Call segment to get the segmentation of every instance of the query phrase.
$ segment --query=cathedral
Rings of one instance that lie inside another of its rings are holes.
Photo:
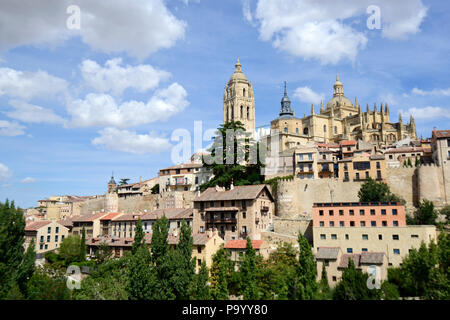
[[[270,139],[278,138],[279,152],[312,142],[329,143],[337,143],[343,140],[360,140],[371,143],[380,149],[405,138],[417,139],[414,119],[411,115],[409,124],[404,124],[400,113],[398,122],[391,122],[388,104],[381,104],[379,110],[375,103],[371,111],[368,104],[364,112],[356,97],[354,104],[344,95],[343,84],[337,75],[333,88],[333,97],[324,105],[323,100],[318,114],[312,104],[310,115],[300,118],[296,117],[286,90],[286,82],[284,88],[284,94],[281,100],[281,109],[278,117],[270,122]],[[235,67],[235,71],[225,87],[223,109],[224,123],[231,121],[242,121],[247,131],[254,133],[255,129],[255,102],[252,84],[242,71],[242,67],[238,59]]]

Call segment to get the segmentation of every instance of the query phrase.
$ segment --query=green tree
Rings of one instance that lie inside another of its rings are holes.
[[[403,167],[407,167],[407,163],[406,158],[403,162]]]
[[[154,290],[157,280],[156,273],[150,263],[150,254],[148,249],[144,246],[138,246],[135,253],[131,256],[128,271],[128,282],[126,288],[129,298],[135,300],[148,300],[154,298]]]
[[[151,193],[154,194],[159,194],[159,190],[160,186],[161,185],[157,184],[151,188]]]
[[[247,238],[245,254],[244,255],[240,267],[241,290],[244,300],[257,300],[259,297],[257,277],[259,272],[257,264],[257,257],[250,238]]]
[[[359,201],[362,202],[378,202],[399,201],[403,203],[405,202],[390,191],[389,187],[386,183],[382,182],[377,182],[369,177],[366,182],[362,184],[358,193]]]
[[[322,267],[321,278],[319,285],[321,294],[324,299],[328,298],[330,294],[330,287],[328,281],[328,277],[326,269],[325,263],[322,263]]]
[[[138,248],[142,247],[147,246],[145,240],[145,234],[142,227],[142,222],[140,218],[138,218],[138,220],[136,223],[136,227],[134,241],[132,245],[132,254],[135,254]]]
[[[313,254],[312,249],[306,238],[299,232],[298,240],[299,248],[299,259],[296,270],[296,277],[294,286],[292,294],[294,299],[301,300],[309,300],[314,299],[317,295],[318,289],[318,285],[316,280],[317,272],[315,259]]]
[[[213,260],[210,272],[211,278],[211,295],[214,300],[229,300],[229,295],[228,284],[230,276],[230,267],[231,263],[230,259],[229,254],[225,249],[221,248],[214,255],[212,260]]]
[[[35,271],[33,275],[30,279],[27,284],[27,293],[28,299],[33,300],[67,300],[71,298],[71,293],[67,286],[66,279],[63,274],[59,273],[54,274],[50,275],[49,271],[42,268],[40,268]]]
[[[94,260],[97,265],[100,265],[104,263],[110,259],[112,254],[112,247],[109,246],[106,242],[102,242],[97,249],[94,254]]]
[[[121,180],[120,178],[119,185],[120,186],[128,184],[128,181],[131,179],[127,178],[122,178]]]
[[[422,225],[432,225],[436,224],[437,213],[435,209],[434,208],[434,203],[425,199],[419,204],[419,207],[416,213],[415,218],[417,224]]]
[[[202,261],[202,263],[199,271],[195,278],[195,285],[193,293],[193,298],[197,300],[210,300],[211,298],[211,294],[209,285],[208,280],[209,280],[208,269],[205,261]]]
[[[416,155],[415,160],[415,167],[419,167],[420,166],[420,162],[418,157]]]
[[[24,249],[23,245],[25,236],[25,221],[22,210],[15,207],[14,202],[10,203],[7,199],[4,204],[0,202],[0,299],[6,297],[10,289],[14,286],[19,286],[15,283],[16,273],[24,258]]]
[[[408,158],[407,165],[408,167],[412,167],[412,163],[410,158]]]
[[[397,300],[401,297],[400,296],[397,286],[395,284],[391,283],[388,281],[384,281],[381,285],[381,298],[384,300]]]
[[[86,260],[86,253],[87,249],[86,244],[86,234],[85,229],[83,226],[81,234],[80,249],[80,254],[79,261],[82,262]]]
[[[59,259],[62,260],[64,266],[68,266],[74,262],[80,262],[81,242],[81,238],[77,235],[73,235],[65,238],[62,242],[59,249]]]
[[[26,287],[27,283],[33,275],[35,268],[35,261],[36,257],[34,240],[31,240],[30,244],[29,244],[24,256],[22,262],[19,266],[15,275],[15,280],[21,292],[24,293],[26,292]]]
[[[226,188],[230,188],[231,184],[238,185],[260,184],[264,180],[261,174],[261,168],[263,165],[259,156],[259,144],[254,141],[245,131],[243,124],[239,121],[233,122],[233,121],[221,125],[218,129],[214,142],[210,149],[211,154],[203,157],[203,165],[208,168],[211,168],[214,176],[210,181],[200,186],[202,191],[208,188],[218,185]],[[227,139],[227,132],[241,133]],[[257,157],[254,162],[254,164],[248,163],[252,156]],[[250,152],[251,148],[256,148],[256,155]]]
[[[448,223],[450,219],[450,205],[448,205],[444,207],[440,210],[440,214],[444,216],[446,218],[446,222]]]
[[[368,274],[364,273],[360,270],[356,268],[353,259],[349,258],[348,261],[348,267],[342,271],[342,279],[337,285],[334,291],[333,296],[333,300],[366,300],[375,299],[379,298],[379,290],[375,289],[370,290],[367,285]]]

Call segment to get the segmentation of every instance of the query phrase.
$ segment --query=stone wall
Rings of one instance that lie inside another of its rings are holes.
[[[405,168],[401,167],[397,168],[390,168],[388,167],[386,171],[387,175],[386,182],[390,188],[391,192],[397,195],[402,198],[406,201],[406,206],[405,204],[407,214],[411,214],[418,202],[419,197],[418,194],[418,169],[414,168],[415,167]]]
[[[299,233],[305,236],[309,240],[307,241],[312,241],[313,236],[312,233],[312,222],[311,218],[306,218],[308,217],[294,219],[284,218],[275,217],[273,222],[274,226],[274,232],[280,234],[292,236],[297,239]]]

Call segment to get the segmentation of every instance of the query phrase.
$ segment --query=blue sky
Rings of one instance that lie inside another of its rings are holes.
[[[346,1],[278,0],[166,0],[101,1],[73,0],[22,1],[4,0],[0,7],[0,199],[10,198],[23,207],[35,206],[37,200],[53,195],[88,195],[104,193],[112,170],[116,178],[147,179],[157,175],[158,170],[173,164],[171,159],[172,133],[177,127],[193,132],[194,121],[203,121],[203,129],[215,128],[222,122],[222,103],[224,86],[233,72],[236,58],[240,58],[243,70],[254,86],[257,126],[268,125],[279,113],[283,81],[287,81],[288,93],[297,116],[310,113],[312,102],[319,108],[319,99],[330,100],[335,76],[339,72],[346,96],[353,102],[356,95],[362,107],[388,102],[392,119],[396,121],[401,111],[405,123],[413,113],[419,134],[429,138],[432,128],[448,129],[450,116],[448,100],[450,93],[450,43],[448,39],[450,4],[444,1],[407,0],[350,0]],[[365,11],[370,4],[380,7],[381,29],[368,29],[366,22],[371,15]],[[80,29],[67,29],[66,22],[71,15],[66,12],[67,7],[74,4],[80,8]]]

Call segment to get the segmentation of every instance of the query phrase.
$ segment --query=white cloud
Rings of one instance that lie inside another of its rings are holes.
[[[136,132],[125,130],[121,130],[114,128],[105,128],[99,132],[100,136],[92,140],[92,144],[98,146],[102,146],[109,150],[125,152],[134,154],[157,153],[169,150],[172,146],[168,139],[160,137],[153,133],[145,134],[137,134]]]
[[[184,38],[186,23],[176,18],[168,9],[163,0],[105,0],[101,1],[79,0],[75,3],[70,0],[48,0],[44,1],[26,0],[2,0],[2,9],[0,13],[0,20],[2,24],[0,31],[0,50],[6,50],[23,45],[57,45],[74,36],[81,36],[82,41],[94,49],[108,53],[125,51],[141,59],[160,49],[172,47],[177,40]],[[80,19],[81,25],[79,30],[69,30],[66,26],[66,22],[70,15],[66,11],[69,5],[79,5],[81,14]]]
[[[89,93],[84,100],[79,99],[69,102],[67,106],[67,112],[71,115],[72,119],[70,126],[77,127],[102,126],[107,126],[123,128],[146,124],[158,121],[164,121],[183,110],[189,104],[186,99],[187,93],[183,87],[177,83],[173,83],[168,88],[157,91],[147,103],[133,100],[121,103],[119,106],[111,95],[103,94]]]
[[[1,163],[0,164],[0,181],[5,181],[11,178],[12,177],[12,173],[9,168],[5,165]]]
[[[321,101],[325,99],[325,95],[322,93],[318,93],[314,92],[311,88],[307,87],[300,87],[295,90],[293,97],[298,99],[303,102],[311,103],[315,103],[317,104],[321,102]]]
[[[372,30],[366,29],[359,31],[352,26],[359,24],[351,24],[357,19],[364,19],[364,27],[369,16],[366,12],[367,7],[374,4],[374,0],[347,0],[344,5],[342,1],[330,0],[306,0],[302,1],[294,0],[259,0],[254,17],[259,23],[260,40],[271,41],[274,47],[287,52],[292,55],[306,59],[317,59],[323,64],[334,64],[347,59],[353,61],[360,50],[364,49],[368,40],[365,34]],[[382,36],[393,39],[403,38],[410,34],[416,34],[426,14],[426,9],[420,0],[379,0],[375,2],[380,6],[382,25]],[[244,7],[244,16],[251,16]]]
[[[27,177],[23,179],[19,182],[27,184],[29,183],[33,183],[36,182],[36,179],[31,177]]]
[[[450,88],[446,89],[435,89],[428,91],[422,90],[414,87],[411,93],[417,95],[425,96],[429,95],[438,96],[450,96]]]
[[[250,0],[243,0],[243,14],[246,20],[251,23],[253,22],[253,16],[250,7]]]
[[[406,111],[399,110],[403,114],[409,115],[408,116],[412,114],[415,119],[418,120],[431,120],[446,119],[450,119],[450,113],[448,108],[429,106],[421,108],[414,107],[410,108]]]
[[[46,71],[29,72],[19,71],[8,68],[0,68],[0,95],[6,95],[10,97],[19,98],[26,100],[38,97],[44,98],[51,97],[58,93],[66,91],[68,85],[65,80],[49,75]]]
[[[53,110],[44,108],[39,106],[16,100],[13,100],[8,103],[14,108],[12,111],[3,112],[9,117],[23,122],[30,123],[64,123],[65,120],[59,116],[55,114]]]
[[[25,130],[24,132],[25,127],[16,122],[11,122],[4,120],[0,120],[0,136],[14,136],[25,135]]]
[[[170,77],[170,73],[162,70],[158,70],[149,65],[128,66],[122,67],[122,61],[121,57],[106,61],[105,67],[101,67],[97,62],[90,60],[84,60],[80,67],[83,78],[87,85],[99,92],[111,92],[116,95],[121,95],[126,88],[134,88],[140,92],[155,88],[159,85],[160,81],[166,80]]]

